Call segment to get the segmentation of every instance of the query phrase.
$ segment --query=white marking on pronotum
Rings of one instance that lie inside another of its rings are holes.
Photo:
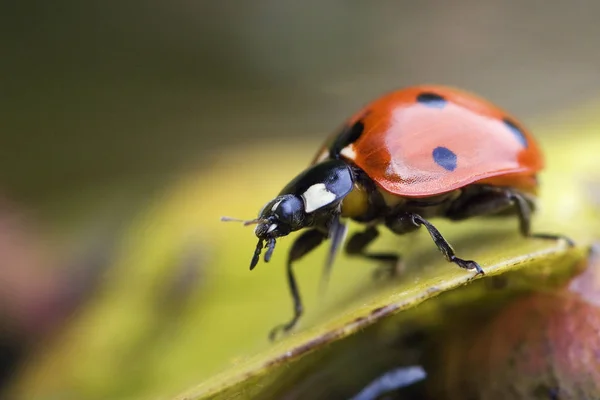
[[[341,155],[351,160],[357,159],[356,158],[356,152],[353,145],[349,145],[345,147],[340,151],[340,153]]]
[[[305,206],[305,212],[309,213],[318,209],[333,202],[336,198],[335,194],[327,190],[326,185],[322,183],[318,183],[311,186],[301,195],[304,200]]]
[[[267,232],[268,233],[270,233],[277,228],[277,224],[271,224],[268,229]]]

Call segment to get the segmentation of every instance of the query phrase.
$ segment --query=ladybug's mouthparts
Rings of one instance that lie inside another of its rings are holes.
[[[266,219],[260,222],[256,227],[254,232],[257,237],[261,239],[267,240],[270,238],[278,236],[277,231],[278,225],[274,218],[270,219]]]
[[[258,218],[250,220],[244,220],[225,216],[220,218],[222,222],[241,222],[245,226],[258,224],[255,230],[255,232],[259,238],[250,266],[250,270],[254,269],[258,262],[263,248],[268,248],[264,255],[264,261],[269,262],[274,250],[276,243],[276,239],[273,237],[264,238],[264,236],[276,230],[277,224],[266,218]],[[266,246],[263,244],[266,240]]]
[[[267,249],[264,256],[264,261],[269,262],[275,247],[276,243],[276,238],[269,238],[265,240],[267,241],[266,246],[264,246],[264,239],[259,239],[250,265],[250,270],[254,269],[258,262],[263,248],[266,247]]]

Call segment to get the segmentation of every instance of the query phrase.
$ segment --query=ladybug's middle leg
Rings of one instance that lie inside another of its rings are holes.
[[[394,276],[397,270],[397,266],[401,259],[401,255],[394,253],[381,253],[367,252],[366,250],[367,246],[375,240],[379,236],[379,232],[375,226],[371,226],[363,231],[354,233],[347,242],[345,248],[345,252],[349,255],[356,255],[368,259],[382,262],[381,267],[375,270],[374,277],[378,278],[383,275]]]
[[[441,234],[435,226],[419,215],[415,213],[405,213],[400,219],[410,223],[417,227],[424,226],[427,230],[437,247],[445,257],[447,261],[455,263],[460,267],[468,270],[475,269],[478,274],[484,274],[484,271],[478,263],[472,260],[466,260],[456,257],[454,250],[450,244]]]
[[[447,261],[452,262],[465,269],[475,269],[479,275],[484,273],[479,264],[471,260],[464,260],[456,256],[454,250],[447,240],[443,237],[436,227],[424,218],[418,214],[413,212],[400,212],[386,218],[385,225],[393,232],[400,235],[408,233],[416,230],[422,226],[426,228],[437,247],[443,254]]]

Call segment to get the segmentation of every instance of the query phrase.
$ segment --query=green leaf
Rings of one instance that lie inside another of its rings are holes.
[[[400,336],[399,322],[423,327],[437,322],[445,301],[486,301],[490,293],[501,293],[500,297],[535,287],[552,287],[576,273],[600,230],[597,191],[599,179],[596,149],[600,148],[600,136],[595,125],[578,124],[577,140],[567,140],[548,129],[546,147],[548,169],[542,176],[541,207],[534,220],[534,231],[564,233],[578,242],[572,249],[561,241],[520,238],[516,219],[476,219],[462,223],[434,221],[461,257],[479,261],[487,275],[473,279],[473,274],[446,262],[424,231],[404,238],[385,233],[373,249],[400,249],[405,256],[405,268],[397,279],[383,281],[372,280],[374,265],[343,256],[338,257],[325,295],[319,295],[319,282],[325,255],[325,247],[297,262],[297,273],[306,313],[295,331],[274,345],[266,339],[269,329],[291,317],[292,307],[285,278],[284,260],[292,238],[281,240],[269,264],[260,263],[252,273],[248,268],[255,242],[251,229],[218,221],[221,215],[251,218],[313,155],[315,143],[271,143],[226,154],[208,170],[194,172],[167,190],[152,206],[142,210],[123,235],[114,266],[102,290],[47,351],[30,362],[13,392],[22,398],[79,398],[94,399],[168,396],[190,386],[178,399],[239,398],[274,398],[284,393],[332,394],[333,389],[348,397],[373,379],[377,371],[399,357],[398,351],[390,351],[389,342]],[[496,284],[509,280],[511,290],[493,291]],[[187,277],[188,267],[197,272],[195,284]],[[190,268],[188,255],[198,262]],[[553,124],[555,131],[565,130]]]

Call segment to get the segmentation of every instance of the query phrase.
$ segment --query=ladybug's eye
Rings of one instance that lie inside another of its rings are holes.
[[[303,219],[304,215],[304,205],[301,199],[295,196],[286,196],[277,203],[274,204],[272,209],[273,213],[280,222],[293,226],[300,223]]]

